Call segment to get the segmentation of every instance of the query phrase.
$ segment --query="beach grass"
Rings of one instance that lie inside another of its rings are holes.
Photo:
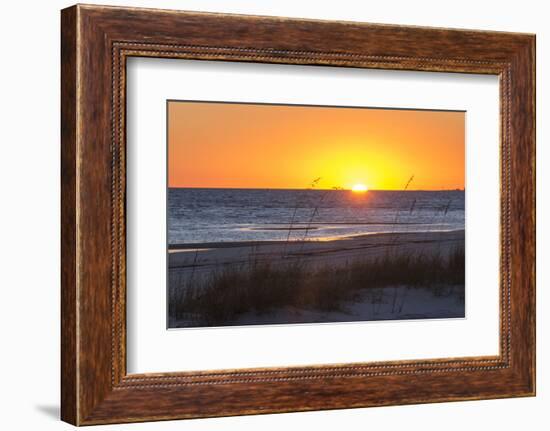
[[[234,321],[246,313],[263,314],[292,307],[297,309],[321,311],[338,311],[347,303],[359,300],[361,295],[383,287],[406,286],[411,289],[428,288],[434,296],[442,295],[449,286],[464,285],[465,271],[465,255],[463,246],[457,246],[444,254],[437,249],[432,253],[399,252],[390,250],[372,259],[354,260],[338,267],[308,265],[299,259],[277,264],[252,260],[243,265],[222,267],[213,271],[206,277],[199,278],[191,276],[180,279],[170,290],[169,313],[176,319],[192,322],[196,325],[217,326]]]

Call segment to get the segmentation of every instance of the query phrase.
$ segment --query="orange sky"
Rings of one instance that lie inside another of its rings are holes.
[[[322,177],[317,188],[341,187],[348,189],[357,184],[364,184],[370,189],[402,189],[412,174],[415,178],[408,189],[432,190],[464,188],[465,168],[465,112],[450,112],[267,105],[183,102],[170,101],[168,105],[168,176],[169,187],[284,188],[307,188],[314,178]]]

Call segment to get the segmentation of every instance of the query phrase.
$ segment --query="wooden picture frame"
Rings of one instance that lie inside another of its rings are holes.
[[[535,395],[535,36],[527,34],[414,27],[110,7],[77,5],[62,11],[61,42],[62,236],[61,419],[76,425],[81,425],[406,404],[526,396]],[[498,75],[500,79],[501,182],[500,355],[494,356],[239,370],[144,374],[126,374],[125,269],[125,124],[126,59],[132,56],[314,65],[401,70],[454,72]]]

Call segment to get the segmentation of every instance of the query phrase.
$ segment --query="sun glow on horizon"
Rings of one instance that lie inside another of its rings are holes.
[[[244,188],[267,189],[307,189],[314,178],[322,177],[315,189],[334,189],[338,186],[359,196],[373,190],[402,190],[409,177],[414,173],[416,179],[409,189],[436,190],[464,189],[465,170],[464,166],[465,112],[399,110],[368,108],[320,107],[290,105],[264,105],[260,104],[170,101],[168,107],[168,186],[176,188]]]
[[[352,186],[351,190],[354,192],[360,193],[368,191],[368,187],[366,185],[362,184],[359,183]]]

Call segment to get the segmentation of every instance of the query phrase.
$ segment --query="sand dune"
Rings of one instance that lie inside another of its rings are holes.
[[[464,230],[446,232],[375,234],[320,241],[312,240],[303,242],[213,243],[173,246],[169,253],[170,303],[172,312],[169,317],[170,327],[179,327],[275,324],[464,317],[464,285],[452,264],[456,259],[457,250],[464,250]]]

